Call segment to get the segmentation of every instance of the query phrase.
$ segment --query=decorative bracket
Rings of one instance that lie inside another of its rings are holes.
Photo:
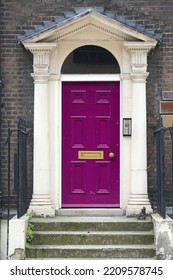
[[[147,69],[147,56],[150,50],[156,46],[156,42],[126,42],[125,41],[124,46],[130,54],[131,56],[131,69],[133,73],[146,73]]]
[[[25,43],[24,45],[26,49],[30,50],[31,53],[33,53],[33,64],[34,74],[45,74],[49,72],[49,60],[51,51],[56,48],[57,44],[58,43]]]

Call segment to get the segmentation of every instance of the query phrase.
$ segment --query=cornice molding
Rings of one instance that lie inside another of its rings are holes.
[[[55,43],[46,42],[42,43],[38,42],[39,43],[24,43],[24,47],[32,53],[34,54],[35,53],[42,52],[46,53],[50,53],[53,49],[57,47],[57,44]]]
[[[124,46],[127,51],[131,53],[134,52],[143,52],[147,53],[156,46],[157,42],[124,42]]]

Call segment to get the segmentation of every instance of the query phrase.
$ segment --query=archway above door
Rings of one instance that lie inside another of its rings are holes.
[[[83,46],[78,48],[71,52],[65,60],[62,66],[61,74],[120,74],[120,69],[117,61],[113,55],[107,50],[104,48],[98,46],[92,45],[85,45]]]

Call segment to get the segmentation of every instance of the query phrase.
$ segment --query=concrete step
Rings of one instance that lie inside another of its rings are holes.
[[[143,259],[147,258],[151,259],[155,257],[155,253],[153,229],[153,224],[149,216],[145,221],[140,221],[135,218],[128,218],[124,216],[120,217],[79,217],[59,216],[55,218],[33,218],[30,222],[34,225],[33,238],[29,249],[26,249],[26,259],[47,259],[52,258],[56,259],[71,258],[92,258],[96,259],[103,258],[112,258],[121,259],[126,258],[130,259],[132,258],[136,259],[141,258]]]
[[[134,259],[143,258],[155,258],[155,249],[153,245],[67,245],[32,245],[27,251],[27,259],[37,259],[62,258],[60,259],[67,258],[93,258],[97,259],[102,258],[114,258],[123,259],[123,258],[127,259],[136,258]]]
[[[71,209],[62,209],[56,210],[56,216],[63,216],[68,217],[66,216],[75,217],[107,217],[115,216],[113,217],[122,216],[124,215],[124,211],[121,209],[114,209],[110,208],[110,209],[107,208],[106,210],[101,208],[97,209],[99,208],[92,209],[86,208],[76,208]]]
[[[81,244],[79,245],[86,244],[100,244],[104,245],[109,244],[111,245],[116,244],[153,244],[154,240],[153,231],[143,231],[145,232],[130,231],[126,232],[126,231],[119,232],[121,231],[90,231],[92,232],[86,231],[88,232],[82,231],[70,231],[66,232],[62,231],[34,231],[33,233],[33,237],[32,244],[35,245],[51,245],[56,244],[54,245],[62,244],[60,245],[71,244]]]
[[[67,217],[45,218],[34,218],[30,221],[34,226],[34,231],[149,231],[153,229],[153,225],[150,217],[149,217],[144,221],[140,221],[135,218],[129,218],[122,216],[124,217]]]

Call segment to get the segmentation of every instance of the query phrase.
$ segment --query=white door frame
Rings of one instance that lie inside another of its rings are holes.
[[[121,171],[121,141],[122,130],[121,127],[122,127],[121,120],[122,120],[121,115],[122,111],[121,108],[122,100],[121,102],[122,97],[121,92],[121,82],[120,75],[118,74],[83,74],[77,75],[79,74],[73,74],[69,75],[62,74],[60,79],[59,88],[59,92],[58,101],[59,106],[58,107],[58,125],[59,129],[58,131],[58,135],[60,135],[59,143],[59,147],[58,150],[61,151],[60,155],[58,159],[58,166],[60,167],[58,170],[58,191],[58,202],[59,208],[62,208],[62,82],[90,82],[94,81],[97,82],[102,81],[107,82],[105,81],[110,81],[114,82],[115,81],[119,81],[120,83],[120,134],[120,187],[120,209],[122,204],[121,198],[122,192],[121,184],[122,180]],[[100,209],[99,207],[98,210]]]
[[[33,53],[33,73],[31,74],[34,80],[34,166],[33,195],[29,209],[37,216],[55,216],[55,210],[61,207],[61,140],[61,104],[62,80],[79,81],[85,79],[89,81],[96,80],[115,80],[119,79],[121,82],[121,98],[120,130],[121,154],[120,164],[121,172],[120,176],[121,180],[121,207],[125,210],[127,215],[136,215],[144,205],[148,214],[152,212],[151,205],[148,198],[147,181],[147,143],[146,132],[147,128],[146,113],[146,80],[149,73],[147,71],[147,56],[150,50],[156,46],[157,41],[151,37],[127,27],[120,23],[95,12],[90,12],[84,16],[67,22],[62,25],[49,29],[23,41],[23,45]],[[96,45],[104,48],[111,52],[117,60],[120,67],[121,75],[86,75],[84,79],[84,75],[61,75],[62,66],[66,58],[73,50],[84,45]],[[127,117],[132,118],[132,137],[122,137],[122,119]]]

